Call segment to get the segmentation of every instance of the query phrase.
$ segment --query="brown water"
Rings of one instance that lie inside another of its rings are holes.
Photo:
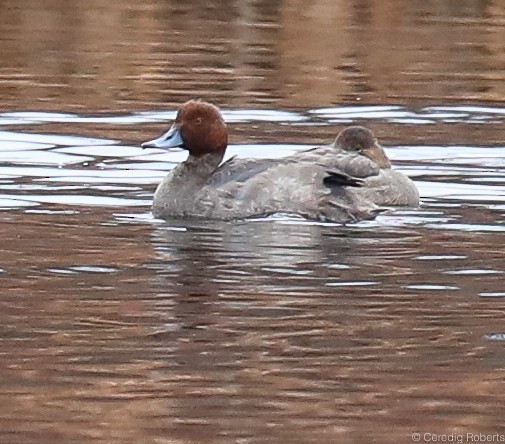
[[[412,433],[421,432],[421,442],[442,441],[442,435],[475,443],[467,433],[495,436],[494,442],[505,441],[505,317],[505,4],[501,1],[335,1],[135,1],[1,0],[0,13],[0,443],[367,443],[412,442]],[[424,202],[419,210],[391,212],[372,222],[343,227],[283,217],[228,223],[205,221],[154,221],[148,209],[155,185],[185,153],[139,149],[140,142],[156,136],[169,125],[178,104],[195,96],[221,105],[231,133],[230,155],[266,157],[279,156],[332,140],[338,130],[353,122],[371,127],[387,147],[395,167],[415,178]]]

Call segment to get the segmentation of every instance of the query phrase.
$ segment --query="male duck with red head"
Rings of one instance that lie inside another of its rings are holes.
[[[188,159],[171,170],[156,190],[153,203],[153,213],[156,217],[166,219],[177,217],[196,217],[227,220],[279,213],[292,213],[311,219],[345,223],[374,218],[381,209],[364,194],[354,193],[353,189],[362,187],[367,179],[367,168],[358,167],[364,162],[349,162],[349,158],[366,158],[369,163],[375,163],[360,153],[345,153],[344,148],[335,146],[316,148],[281,159],[242,159],[232,158],[222,164],[228,141],[226,125],[218,108],[210,103],[198,100],[191,100],[182,105],[171,128],[159,138],[141,145],[145,147],[167,149],[180,146],[189,152]],[[372,172],[376,175],[381,166],[375,166]],[[351,174],[353,170],[357,170],[358,175]]]

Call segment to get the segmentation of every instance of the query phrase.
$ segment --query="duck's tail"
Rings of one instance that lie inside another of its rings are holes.
[[[349,223],[356,222],[363,220],[372,220],[379,214],[387,210],[379,207],[370,200],[353,190],[366,185],[364,180],[350,175],[339,170],[327,170],[323,180],[324,185],[330,190],[326,202],[325,219],[337,222]]]

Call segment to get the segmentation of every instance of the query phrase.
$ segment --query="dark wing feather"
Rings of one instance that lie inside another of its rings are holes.
[[[345,186],[360,187],[364,185],[364,180],[356,177],[353,177],[341,171],[337,171],[333,170],[334,171],[326,171],[327,175],[323,178],[323,182],[326,186],[330,187],[335,186]]]

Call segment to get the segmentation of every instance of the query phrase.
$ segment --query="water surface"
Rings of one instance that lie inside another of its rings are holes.
[[[505,367],[505,110],[504,106],[505,8],[498,1],[424,2],[396,0],[389,5],[366,2],[224,1],[222,8],[202,2],[96,2],[8,0],[0,4],[0,104],[0,385],[0,443],[160,442],[174,443],[411,442],[412,433],[505,434],[502,423]],[[352,123],[371,127],[385,145],[395,167],[414,178],[423,200],[421,208],[389,212],[372,221],[344,227],[282,216],[230,222],[154,220],[149,211],[154,188],[171,167],[185,158],[183,151],[141,150],[140,142],[154,138],[171,124],[178,104],[196,95],[221,104],[232,140],[227,156],[277,158],[332,140],[340,129]]]

